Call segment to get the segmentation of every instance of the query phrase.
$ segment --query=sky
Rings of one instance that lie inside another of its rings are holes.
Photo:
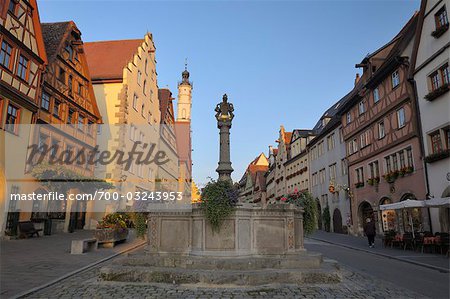
[[[274,145],[281,125],[288,131],[312,128],[326,110],[352,89],[356,73],[362,71],[354,67],[368,54],[376,50],[395,36],[420,6],[420,0],[410,1],[391,0],[387,1],[339,1],[135,1],[84,1],[38,0],[41,22],[52,22],[73,20],[82,33],[82,38],[85,42],[92,41],[143,38],[147,31],[152,33],[156,47],[158,82],[159,87],[170,87],[176,98],[177,86],[187,57],[190,77],[194,84],[192,107],[193,178],[200,186],[209,181],[208,177],[217,178],[216,170],[219,153],[219,135],[213,109],[225,92],[236,110],[231,130],[231,159],[234,170],[232,177],[235,181],[239,180],[252,160],[263,151],[267,155],[269,145]]]

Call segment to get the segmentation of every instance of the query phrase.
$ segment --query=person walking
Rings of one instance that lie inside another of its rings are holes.
[[[373,249],[375,244],[374,244],[376,232],[375,224],[370,217],[366,219],[366,223],[364,226],[364,232],[368,239],[369,247]]]

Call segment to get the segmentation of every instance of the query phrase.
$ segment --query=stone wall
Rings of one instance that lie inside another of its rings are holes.
[[[237,207],[230,217],[224,220],[219,232],[213,232],[210,225],[206,220],[199,205],[194,205],[192,211],[175,211],[153,212],[149,213],[149,223],[147,252],[152,253],[179,253],[197,255],[226,256],[259,255],[289,254],[304,251],[303,244],[303,210],[292,205],[270,205],[266,208],[259,207],[248,204],[244,204]]]

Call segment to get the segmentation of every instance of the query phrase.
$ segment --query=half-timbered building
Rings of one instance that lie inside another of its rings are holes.
[[[26,128],[20,125],[35,123],[39,105],[40,84],[46,61],[46,55],[42,35],[37,4],[36,0],[1,0],[0,5],[0,120],[0,138],[2,146],[0,148],[0,190],[8,190],[0,194],[0,236],[6,231],[9,234],[15,234],[10,230],[14,229],[13,223],[19,220],[14,218],[21,215],[15,213],[20,207],[18,202],[5,202],[5,195],[22,191],[14,182],[8,183],[7,189],[4,175],[5,163],[5,150],[14,149],[14,155],[19,158],[14,160],[14,167],[8,171],[18,171],[17,175],[23,175],[25,167],[26,148],[16,146],[15,142],[19,142]],[[7,149],[4,147],[6,133],[8,137]]]
[[[97,124],[102,121],[93,90],[80,32],[76,25],[73,21],[54,23],[42,23],[42,29],[48,61],[43,78],[43,84],[39,104],[39,111],[37,117],[36,144],[56,148],[48,154],[56,156],[62,153],[70,153],[76,158],[80,153],[92,151],[96,145]],[[83,229],[86,222],[90,220],[90,212],[86,202],[77,202],[78,207],[71,207],[71,202],[62,202],[58,203],[64,206],[52,209],[48,215],[53,218],[53,222],[63,221],[64,225],[64,230]],[[67,163],[63,166],[69,171],[76,173],[85,178],[93,178],[95,167],[92,163]],[[39,218],[41,214],[32,212],[31,218]],[[35,210],[42,211],[37,205],[44,203],[37,201]],[[86,220],[86,210],[89,214]],[[67,213],[71,210],[77,212]],[[88,204],[93,206],[93,201]]]
[[[407,80],[417,18],[415,14],[399,33],[390,42],[366,57],[356,67],[364,69],[357,86],[361,90],[343,106],[341,119],[343,136],[345,141],[349,171],[349,181],[352,203],[353,227],[354,233],[361,233],[366,218],[373,218],[377,221],[379,233],[395,228],[404,231],[410,229],[408,221],[401,217],[398,222],[393,211],[378,212],[378,205],[410,199],[424,199],[426,194],[424,171],[419,134],[417,110],[413,85]],[[422,215],[421,210],[410,210],[416,226],[429,224],[426,215]]]

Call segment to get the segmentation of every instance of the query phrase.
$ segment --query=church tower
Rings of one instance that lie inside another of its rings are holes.
[[[177,114],[177,122],[191,122],[192,93],[192,84],[189,80],[189,73],[187,70],[187,64],[185,64],[185,69],[182,73],[182,81],[178,85],[178,91]]]

